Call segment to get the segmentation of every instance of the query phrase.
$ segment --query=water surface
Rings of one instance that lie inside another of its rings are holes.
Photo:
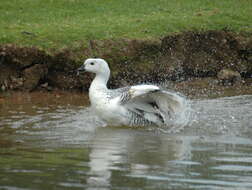
[[[252,189],[252,96],[238,96],[214,99],[196,100],[191,101],[193,116],[188,124],[180,131],[165,131],[152,128],[102,127],[100,122],[94,115],[88,106],[88,98],[83,95],[60,94],[47,96],[43,95],[29,95],[2,100],[0,107],[0,189],[16,190],[33,189],[87,189],[91,190],[102,189],[134,190],[141,189],[203,189]]]

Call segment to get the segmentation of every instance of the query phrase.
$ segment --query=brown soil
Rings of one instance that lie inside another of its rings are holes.
[[[42,90],[49,91],[57,89],[83,91],[87,91],[92,78],[89,74],[78,76],[76,74],[76,69],[82,64],[83,60],[89,57],[100,57],[106,59],[110,65],[112,72],[112,76],[109,84],[111,88],[140,83],[158,83],[168,81],[172,81],[172,88],[183,92],[186,94],[194,94],[193,89],[199,92],[199,89],[212,89],[212,92],[225,89],[237,89],[237,87],[244,89],[251,89],[252,67],[252,36],[244,36],[226,31],[208,31],[206,32],[188,32],[176,35],[167,36],[160,40],[128,40],[124,39],[116,40],[91,41],[83,47],[72,49],[65,49],[53,53],[49,53],[34,47],[21,47],[14,45],[0,45],[0,91],[34,91]],[[241,76],[240,82],[220,83],[217,78],[219,71],[226,69]],[[245,91],[251,93],[252,90]]]

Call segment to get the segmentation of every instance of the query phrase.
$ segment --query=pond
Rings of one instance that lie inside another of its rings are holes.
[[[38,93],[34,95],[30,94],[19,94],[2,101],[0,105],[0,189],[14,190],[45,189],[76,189],[101,190],[116,189],[120,190],[155,189],[215,189],[252,189],[252,95],[248,95],[210,99],[202,99],[190,100],[193,115],[189,123],[180,131],[167,132],[153,128],[113,127],[101,127],[100,121],[95,117],[88,105],[88,99],[86,95],[60,94],[47,95]]]

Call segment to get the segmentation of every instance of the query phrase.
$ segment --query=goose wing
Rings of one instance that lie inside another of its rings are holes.
[[[152,85],[136,85],[138,86],[133,86],[122,92],[119,98],[119,103],[128,109],[128,110],[149,121],[155,123],[159,125],[168,124],[169,121],[176,118],[176,115],[180,113],[184,106],[184,99],[180,96],[174,93],[160,89],[158,86]]]

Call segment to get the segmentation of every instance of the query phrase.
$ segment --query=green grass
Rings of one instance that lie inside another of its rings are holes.
[[[192,30],[207,30],[227,28],[236,32],[252,32],[252,0],[1,0],[0,7],[0,44],[15,43],[21,45],[31,45],[43,48],[55,48],[72,47],[91,39],[140,38],[138,39],[157,38],[168,34]]]

